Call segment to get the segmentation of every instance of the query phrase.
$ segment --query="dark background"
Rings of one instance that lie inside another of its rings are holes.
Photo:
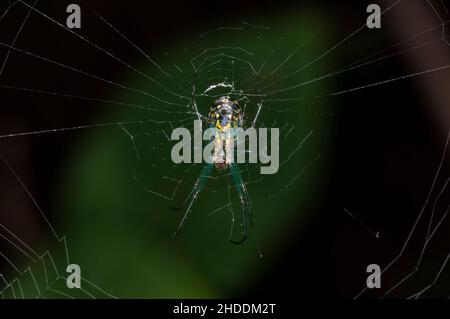
[[[402,80],[333,97],[335,126],[331,132],[335,143],[324,154],[333,158],[328,178],[320,182],[321,198],[315,207],[309,225],[300,232],[293,233],[288,245],[281,248],[281,255],[262,279],[237,292],[229,292],[237,296],[267,296],[330,297],[351,298],[365,286],[365,264],[376,263],[386,265],[398,254],[427,196],[444,148],[450,117],[448,110],[450,76],[447,70],[420,77]],[[182,2],[156,1],[146,2],[79,1],[81,6],[97,10],[111,21],[122,21],[116,27],[135,38],[152,38],[146,49],[165,48],[182,30],[202,30],[212,19],[225,20],[229,15],[246,17],[257,12],[268,13],[283,9],[300,10],[308,6],[317,5],[317,1],[280,1],[234,1]],[[43,210],[50,212],[50,220],[57,220],[51,213],[51,191],[55,186],[61,160],[70,156],[64,146],[76,142],[76,135],[66,134],[0,139],[1,154],[14,164]],[[104,111],[93,103],[62,99],[49,99],[44,112],[35,105],[41,100],[23,92],[1,89],[0,135],[56,127],[67,127],[88,121]],[[449,62],[449,47],[441,42],[425,49],[400,54],[370,67],[358,69],[338,78],[336,91],[391,78],[393,74],[404,75]],[[377,48],[389,51],[390,46],[405,39],[404,33],[414,34],[415,25],[427,20],[434,26],[440,22],[429,11],[417,10],[411,4],[406,26],[396,14],[383,17],[383,29],[367,31],[366,40],[350,41],[331,54],[338,66],[351,64],[361,56],[354,56],[369,42],[377,43]],[[4,177],[1,184],[2,222],[8,221],[12,229],[21,230],[27,241],[34,241],[47,236],[29,211],[31,205],[19,190]],[[367,1],[347,2],[320,1],[320,6],[330,20],[325,23],[335,31],[329,46],[335,44],[365,22]],[[55,81],[45,75],[60,72],[45,64],[26,62],[12,53],[7,67],[21,71],[0,77],[0,84],[16,83],[26,88],[27,74],[40,74],[41,84],[55,91],[64,91],[70,87],[71,81]],[[80,61],[85,53],[71,48],[67,42],[59,38],[52,25],[44,24],[37,32],[46,36],[33,38],[33,32],[26,32],[20,40],[30,48],[36,45],[48,49],[50,56],[64,55],[66,61]],[[412,240],[410,248],[386,276],[386,287],[391,287],[414,268],[427,224],[419,224],[418,240]],[[418,273],[414,282],[423,287],[430,282],[448,252],[448,234],[435,240],[429,249],[436,253]],[[113,49],[115,40],[106,36],[107,30],[90,27],[92,11],[83,16],[83,29],[89,29],[89,37],[101,40],[102,45]],[[111,65],[89,60],[82,65],[112,79],[120,78],[120,70]],[[426,297],[446,297],[449,292],[448,275]],[[66,0],[41,5],[52,16],[66,8]],[[77,89],[85,95],[108,95],[97,88],[82,85]],[[449,172],[447,159],[437,182],[443,185]],[[438,207],[448,207],[449,194],[446,188]],[[23,10],[8,17],[9,21],[23,21]],[[358,219],[381,236],[377,239],[359,224]],[[398,46],[396,51],[427,41],[421,38],[407,46]],[[12,39],[8,30],[0,29],[3,39]],[[408,296],[409,289],[397,291],[400,297]],[[439,31],[428,35],[432,40],[439,36]],[[344,212],[343,207],[352,212],[358,220]],[[1,167],[0,176],[6,176],[8,171]],[[378,296],[378,292],[371,292],[364,296]],[[30,24],[40,17],[30,16]],[[9,249],[1,244],[2,251]],[[7,263],[0,263],[7,270]]]

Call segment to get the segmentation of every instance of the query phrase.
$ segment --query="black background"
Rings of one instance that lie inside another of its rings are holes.
[[[338,297],[351,298],[364,286],[366,275],[364,265],[372,263],[388,264],[399,251],[427,195],[443,150],[446,134],[436,123],[436,118],[429,109],[427,99],[414,80],[404,80],[333,97],[336,103],[336,126],[332,133],[336,142],[327,155],[334,158],[329,180],[321,181],[323,198],[316,208],[310,225],[284,248],[283,256],[267,276],[250,290],[241,292],[241,297],[269,296],[290,297],[294,292],[297,297]],[[187,28],[200,30],[207,19],[223,19],[230,15],[243,17],[258,11],[270,12],[284,7],[300,8],[316,1],[216,1],[200,2],[140,1],[136,4],[107,1],[84,1],[87,6],[99,11],[111,20],[123,22],[118,27],[125,33],[132,33],[135,38],[144,37],[154,39],[148,46],[164,48],[177,33]],[[49,195],[46,190],[52,189],[60,159],[68,156],[63,146],[55,149],[54,145],[70,144],[73,136],[54,134],[43,139],[38,136],[18,143],[13,139],[0,139],[0,151],[14,162],[22,163],[25,180],[32,189],[44,210],[49,204]],[[59,99],[48,99],[47,109],[53,114],[51,118],[37,108],[30,108],[36,101],[32,95],[25,97],[23,92],[0,90],[2,109],[2,133],[33,130],[56,126],[63,127],[89,119],[101,110],[92,111],[93,104],[64,100],[65,106],[62,110]],[[322,1],[338,31],[336,42],[364,22],[367,1],[349,2]],[[407,74],[413,72],[401,55],[380,63],[381,67],[359,70],[340,78],[338,91],[358,85],[361,79],[383,79],[385,74]],[[56,91],[63,91],[68,83],[45,77],[47,65],[36,63],[22,64],[21,59],[13,55],[8,63],[23,71],[7,78],[0,78],[0,83],[22,83],[24,74],[42,72],[42,81],[51,83]],[[64,54],[68,61],[83,57],[83,51],[73,51],[55,35],[50,24],[38,31],[46,34],[44,47]],[[414,267],[414,257],[400,260],[398,268],[387,280],[391,285]],[[396,41],[393,33],[383,29],[370,35],[386,46]],[[353,62],[351,46],[346,46],[334,57],[340,65]],[[378,240],[342,210],[345,206],[372,229],[381,233]],[[113,79],[119,76],[119,70],[110,65],[95,63],[95,69]],[[90,34],[109,47],[115,46],[113,40],[105,36],[106,30],[91,29]],[[48,7],[49,15],[66,9],[66,1],[56,1]],[[132,17],[138,10],[152,17],[144,21]],[[91,11],[83,19],[83,28],[89,28]],[[32,33],[27,32],[23,41],[33,45]],[[39,229],[29,233],[31,238],[39,238]],[[78,88],[87,94],[95,88],[86,87]],[[21,96],[22,105],[14,105],[17,95]],[[425,272],[422,277],[428,278],[433,275]],[[448,164],[443,171],[448,173]]]

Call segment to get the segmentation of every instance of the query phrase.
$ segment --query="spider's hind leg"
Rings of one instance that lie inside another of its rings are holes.
[[[241,239],[237,241],[230,239],[233,244],[240,244],[247,240],[248,235],[247,230],[247,217],[249,220],[252,227],[254,224],[254,219],[251,210],[251,201],[246,188],[244,184],[237,164],[234,163],[230,165],[231,177],[235,188],[237,192],[240,199],[242,210],[242,226]]]
[[[173,235],[174,240],[181,230],[184,225],[185,221],[187,220],[193,204],[197,198],[199,194],[204,188],[206,184],[207,180],[211,173],[212,168],[214,164],[206,163],[203,167],[201,172],[195,183],[193,188],[183,203],[182,207],[176,208],[170,207],[174,210],[179,210],[187,205],[187,208],[181,220],[177,229]]]

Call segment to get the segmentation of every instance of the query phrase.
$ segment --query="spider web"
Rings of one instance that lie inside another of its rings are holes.
[[[139,41],[125,34],[106,17],[95,11],[98,25],[109,30],[109,34],[124,46],[135,51],[145,62],[145,68],[125,61],[117,49],[104,47],[99,39],[69,29],[38,7],[39,2],[12,1],[0,17],[9,32],[0,42],[4,56],[0,75],[8,71],[8,61],[11,55],[25,63],[42,63],[45,69],[57,75],[74,76],[74,83],[86,80],[116,90],[106,98],[79,92],[74,88],[65,92],[52,89],[51,85],[39,85],[40,77],[30,76],[27,80],[21,79],[16,83],[1,83],[0,88],[34,95],[44,103],[46,99],[57,98],[78,103],[95,102],[123,109],[105,117],[113,119],[90,124],[68,125],[56,125],[23,132],[5,132],[0,135],[0,139],[6,140],[28,136],[83,132],[87,130],[116,129],[126,138],[129,152],[134,156],[136,170],[130,176],[148,195],[151,202],[166,203],[167,207],[175,202],[182,202],[192,189],[200,168],[200,164],[174,165],[169,156],[172,145],[170,134],[175,127],[187,127],[192,131],[193,120],[204,119],[211,102],[223,95],[231,95],[239,100],[244,110],[246,127],[280,127],[280,172],[275,176],[259,175],[260,164],[240,164],[240,169],[256,209],[261,203],[260,198],[275,200],[292,191],[307,171],[323,159],[314,139],[321,139],[323,121],[333,117],[334,113],[324,106],[338,96],[437,72],[448,72],[450,65],[442,65],[385,79],[368,81],[343,90],[335,90],[333,81],[340,75],[365,67],[375,67],[398,55],[405,55],[438,43],[448,44],[448,11],[444,1],[426,1],[428,7],[436,16],[435,24],[387,48],[355,57],[351,64],[323,71],[327,63],[327,58],[368,29],[363,24],[336,43],[326,44],[326,49],[311,57],[304,53],[316,42],[321,30],[328,28],[331,21],[321,22],[318,29],[294,39],[273,27],[245,22],[239,24],[221,25],[187,41],[185,46],[170,47],[158,61],[141,48]],[[2,155],[3,164],[23,190],[48,228],[59,250],[56,254],[66,256],[59,265],[49,250],[39,251],[2,223],[0,236],[15,250],[13,258],[0,253],[13,271],[1,276],[5,286],[1,292],[2,298],[39,297],[51,297],[55,294],[66,297],[79,297],[65,287],[65,268],[70,262],[66,237],[59,235],[11,163]],[[129,80],[121,81],[96,73],[95,66],[83,67],[82,61],[67,61],[63,55],[52,54],[35,43],[31,48],[19,42],[31,16],[35,25],[46,24],[67,34],[67,39],[77,45],[87,45],[110,61],[123,67]],[[419,270],[437,235],[445,228],[449,206],[437,205],[448,191],[448,178],[438,186],[448,149],[448,140],[429,194],[400,252],[382,271],[387,271],[401,258],[426,212],[430,213],[424,242],[417,263],[412,271],[400,276],[381,296],[388,296],[415,275],[424,274]],[[228,172],[215,172],[208,180],[208,185],[202,200],[193,208],[212,216],[225,214],[230,222],[228,233],[230,239],[236,231],[235,219],[240,213],[239,201],[231,184]],[[419,298],[433,288],[447,267],[450,251],[438,264],[437,270],[425,275],[431,281],[405,297]],[[83,277],[87,287],[78,292],[81,297],[115,297]],[[382,15],[402,9],[400,0],[393,2],[383,10]],[[15,10],[22,16],[21,21],[6,18]],[[21,282],[31,279],[33,289],[23,290]],[[432,40],[420,41],[424,35],[435,34],[437,30],[439,36]],[[257,44],[261,39],[271,39],[272,47]],[[284,187],[270,187],[282,180]],[[310,145],[306,156],[301,152]],[[215,202],[207,201],[212,195]],[[21,260],[24,255],[29,263]],[[354,218],[359,221],[350,211],[346,210]],[[365,288],[356,297],[365,293]],[[143,80],[147,86],[139,85]]]

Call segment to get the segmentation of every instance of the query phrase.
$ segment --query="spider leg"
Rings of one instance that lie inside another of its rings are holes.
[[[233,163],[230,166],[231,175],[234,186],[239,196],[242,208],[242,225],[241,240],[237,241],[229,239],[234,244],[240,244],[244,242],[248,237],[247,230],[247,217],[249,220],[252,227],[254,224],[254,219],[251,210],[251,201],[246,188],[244,184],[237,164]]]
[[[183,202],[181,206],[180,207],[170,206],[169,206],[171,210],[177,211],[181,210],[186,204],[186,203],[191,196],[193,193],[194,195],[195,189],[195,185],[194,187],[186,198]],[[198,180],[200,177],[198,178],[196,184],[198,181]]]
[[[201,185],[202,183],[206,184],[206,180],[210,173],[210,170],[209,172],[205,172],[206,167],[203,167],[202,171],[200,175],[197,179],[195,184],[192,190],[191,191],[180,206],[179,207],[169,206],[171,210],[178,211],[182,209],[182,208],[186,206],[186,204],[193,196],[197,190],[197,185],[200,185],[200,192],[204,187],[204,185]],[[204,177],[204,180],[201,179]]]
[[[214,164],[206,163],[203,167],[201,172],[199,176],[196,181],[192,190],[183,203],[183,208],[188,202],[188,205],[184,215],[180,222],[178,228],[173,235],[174,240],[182,228],[189,215],[193,204],[197,198],[199,194],[204,188],[206,184],[207,180],[211,173]],[[182,208],[180,207],[178,210]]]

